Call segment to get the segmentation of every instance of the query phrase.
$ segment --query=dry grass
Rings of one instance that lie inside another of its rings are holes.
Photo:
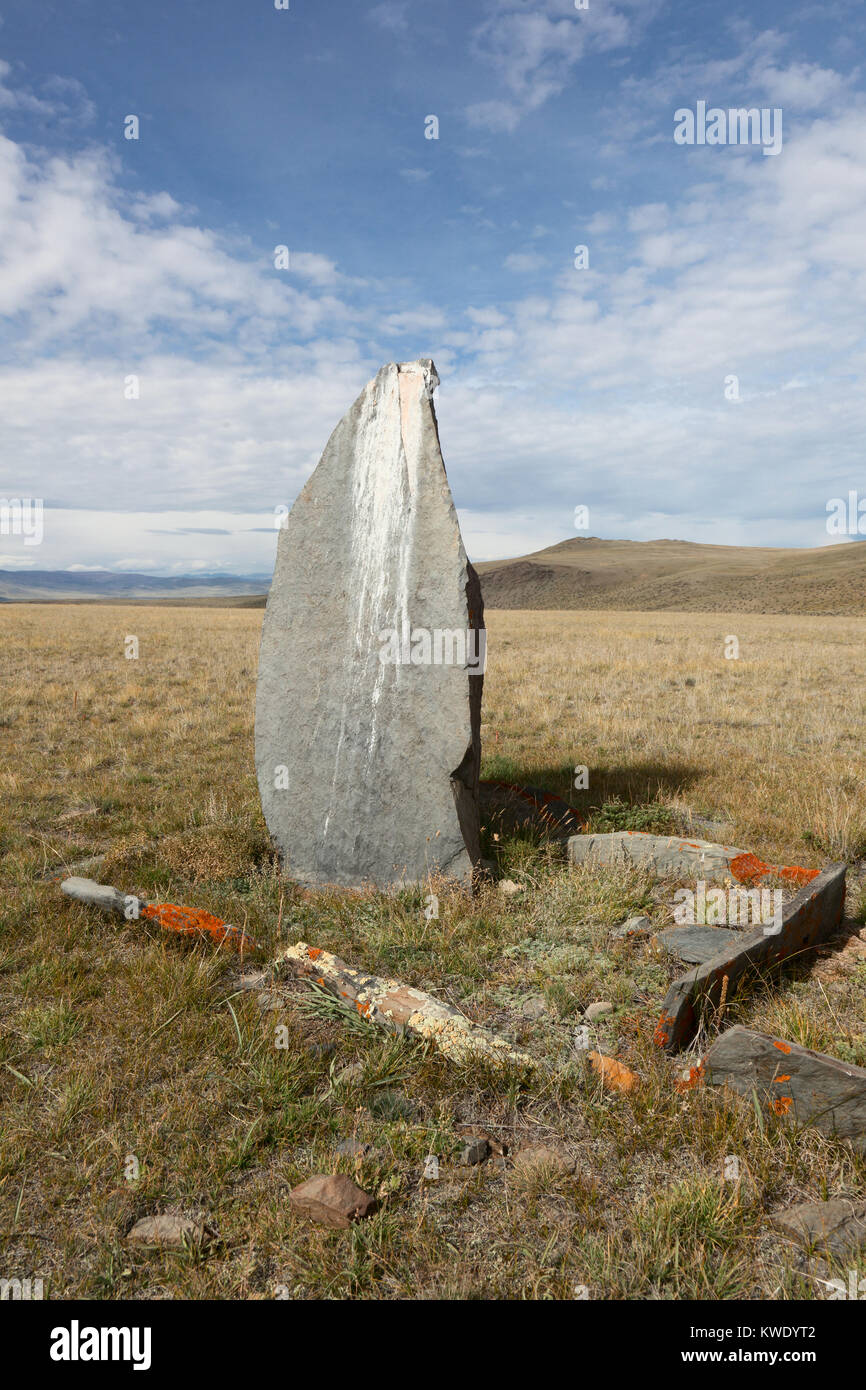
[[[0,1223],[6,1235],[1,1274],[47,1278],[52,1296],[161,1297],[445,1297],[571,1298],[580,1284],[595,1298],[822,1297],[825,1267],[768,1233],[765,1214],[797,1199],[863,1191],[864,1161],[818,1134],[795,1135],[715,1093],[675,1091],[676,1068],[648,1040],[672,968],[649,947],[612,944],[609,929],[635,910],[669,922],[673,889],[633,875],[568,870],[543,843],[488,838],[488,850],[525,892],[507,900],[492,887],[473,900],[442,887],[439,919],[426,920],[421,892],[348,897],[301,893],[279,882],[260,813],[252,761],[254,681],[261,613],[234,609],[11,606],[0,611],[4,658],[0,688],[0,829],[4,890],[0,905]],[[863,620],[612,613],[491,613],[483,774],[569,792],[574,765],[590,767],[590,788],[571,797],[587,813],[619,801],[619,814],[663,822],[688,810],[731,825],[731,841],[776,861],[818,865],[830,857],[860,858],[866,833],[866,781],[860,760]],[[351,1028],[296,986],[277,987],[267,1013],[239,986],[237,960],[68,903],[39,874],[103,850],[110,855],[99,876],[128,891],[205,907],[248,929],[272,956],[281,942],[302,938],[449,998],[547,1061],[546,1081],[462,1070],[364,1026]],[[866,965],[849,949],[755,987],[727,1015],[866,1064]],[[374,1144],[356,1175],[382,1198],[377,1216],[347,1233],[302,1226],[287,1208],[288,1189],[315,1170],[357,1170],[333,1145],[351,1135]],[[562,1146],[576,1162],[574,1175],[520,1175],[505,1162],[465,1174],[455,1164],[467,1127],[480,1127],[513,1147],[527,1141]],[[206,1218],[219,1238],[176,1256],[132,1253],[123,1240],[133,1220],[160,1209]],[[615,1003],[593,1040],[639,1073],[631,1095],[606,1095],[571,1044],[580,1009],[598,997]],[[540,1023],[521,1014],[528,997],[542,994],[549,1010]],[[741,1157],[741,1182],[723,1181],[725,1156]],[[441,1182],[423,1182],[424,1159],[439,1154]],[[124,660],[125,634],[139,637],[139,661]],[[740,660],[724,660],[724,638],[739,636]],[[124,1176],[129,1154],[141,1164],[137,1181]]]

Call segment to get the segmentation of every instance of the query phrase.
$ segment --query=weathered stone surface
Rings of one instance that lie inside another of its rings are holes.
[[[629,919],[614,930],[611,937],[615,940],[639,940],[648,936],[652,930],[652,923],[649,917],[642,914]]]
[[[63,880],[60,886],[63,893],[75,901],[98,906],[105,910],[124,916],[127,899],[120,891],[113,887],[100,884],[88,878],[77,876],[70,876]]]
[[[594,1001],[588,1005],[584,1012],[584,1016],[588,1021],[593,1022],[613,1012],[615,1007],[613,1003],[608,1001]]]
[[[299,1213],[320,1224],[336,1228],[348,1228],[354,1221],[362,1219],[372,1214],[376,1207],[376,1200],[366,1193],[344,1174],[316,1175],[291,1190],[289,1200],[291,1205]]]
[[[727,878],[731,873],[731,862],[743,854],[742,850],[697,839],[692,840],[628,831],[603,834],[583,834],[570,837],[567,842],[568,859],[573,865],[589,861],[608,866],[631,865],[648,868],[659,877],[694,877],[709,880]]]
[[[727,1085],[740,1094],[748,1096],[755,1094],[773,1113],[801,1126],[813,1125],[825,1133],[849,1140],[858,1150],[866,1152],[866,1070],[792,1043],[736,1025],[720,1036],[709,1049],[702,1063],[702,1079],[712,1085]]]
[[[531,1021],[538,1021],[549,1013],[547,1002],[543,994],[534,994],[523,1000],[520,1006],[520,1012],[521,1016]]]
[[[564,1177],[574,1172],[576,1165],[574,1160],[560,1148],[549,1145],[529,1145],[518,1152],[514,1159],[513,1168],[516,1175],[526,1178],[547,1175],[551,1177]]]
[[[136,1222],[127,1235],[127,1240],[129,1244],[170,1249],[182,1249],[190,1245],[200,1244],[205,1237],[204,1228],[198,1223],[188,1218],[169,1214],[163,1214],[143,1218]]]
[[[471,1021],[456,1007],[392,978],[370,975],[354,968],[329,952],[299,942],[284,951],[281,959],[294,973],[313,980],[349,1007],[354,1007],[360,1016],[392,1032],[409,1032],[432,1044],[446,1056],[461,1063],[470,1059],[484,1057],[498,1064],[534,1065],[530,1056],[514,1049],[508,1042]]]
[[[866,1202],[846,1199],[833,1199],[798,1205],[773,1216],[770,1222],[779,1232],[799,1242],[809,1249],[839,1258],[857,1254],[866,1244]]]
[[[458,1162],[463,1165],[474,1165],[482,1163],[489,1157],[491,1151],[488,1141],[482,1138],[475,1138],[465,1145],[459,1157]]]
[[[480,856],[478,792],[484,613],[478,579],[466,556],[441,454],[432,395],[438,380],[431,360],[384,366],[333,432],[316,471],[297,499],[281,534],[262,635],[256,710],[256,764],[264,814],[288,875],[304,883],[379,887],[423,881],[436,870],[467,883]]]
[[[687,963],[700,964],[712,959],[720,953],[733,947],[743,934],[734,930],[719,927],[695,926],[668,928],[657,933],[659,943],[667,953]]]
[[[771,970],[793,955],[799,956],[831,935],[840,923],[844,906],[846,865],[842,863],[830,866],[803,887],[784,909],[779,930],[761,926],[749,931],[740,931],[731,947],[674,981],[665,999],[654,1037],[656,1044],[672,1052],[686,1046],[696,1031],[702,1010],[718,1007],[724,989],[726,999],[732,998],[742,978]]]

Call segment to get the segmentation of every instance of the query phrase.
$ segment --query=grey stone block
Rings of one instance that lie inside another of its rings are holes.
[[[770,1222],[780,1233],[815,1251],[839,1258],[855,1255],[866,1246],[866,1201],[855,1202],[849,1199],[836,1199],[800,1204],[773,1216]]]
[[[777,1115],[801,1126],[814,1126],[823,1132],[850,1141],[860,1152],[866,1152],[866,1070],[790,1042],[736,1025],[722,1035],[711,1046],[703,1060],[703,1079],[710,1085],[727,1085],[740,1094],[747,1096],[758,1095],[760,1102]]]
[[[738,849],[701,840],[625,831],[602,834],[586,834],[571,836],[567,842],[568,860],[573,864],[590,862],[613,867],[632,866],[649,868],[656,877],[693,877],[708,880],[729,878],[731,871],[731,861],[744,853]]]

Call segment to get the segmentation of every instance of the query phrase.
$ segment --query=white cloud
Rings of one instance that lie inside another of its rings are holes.
[[[470,124],[498,132],[512,132],[524,117],[561,92],[571,80],[574,69],[587,53],[608,51],[631,44],[659,9],[659,0],[618,0],[618,4],[591,5],[583,11],[565,10],[559,0],[538,0],[530,9],[520,0],[494,0],[488,17],[473,31],[472,50],[479,61],[491,66],[509,95],[472,103],[465,112]]]
[[[408,29],[409,25],[407,14],[408,5],[407,0],[384,0],[384,2],[372,7],[367,13],[367,18],[382,28],[397,34],[405,33]]]
[[[508,255],[503,262],[504,268],[514,273],[530,273],[541,269],[547,264],[546,257],[534,252],[516,252]]]

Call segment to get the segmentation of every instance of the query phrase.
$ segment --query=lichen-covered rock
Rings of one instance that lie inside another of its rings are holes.
[[[337,426],[313,475],[296,500],[281,536],[262,634],[256,709],[256,765],[264,814],[289,876],[305,884],[355,887],[424,882],[437,871],[467,884],[480,857],[478,793],[481,695],[484,663],[483,606],[478,578],[466,556],[441,454],[432,397],[438,378],[431,360],[384,366]]]
[[[850,1141],[858,1151],[866,1153],[866,1069],[773,1036],[768,1036],[738,1025],[728,1030],[715,1040],[702,1061],[702,1080],[712,1085],[726,1085],[750,1099],[756,1095],[760,1103],[782,1118],[801,1126],[813,1125],[825,1133]]]

